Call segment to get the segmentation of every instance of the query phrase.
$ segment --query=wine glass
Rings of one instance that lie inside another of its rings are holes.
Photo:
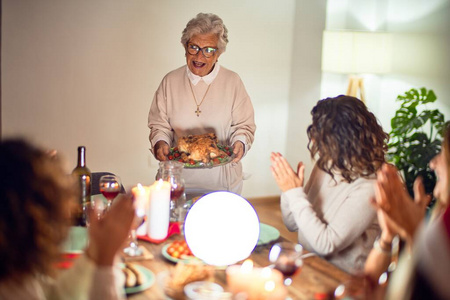
[[[284,284],[287,286],[291,285],[292,281],[291,277],[300,271],[303,265],[302,255],[303,247],[299,244],[294,243],[290,242],[280,242],[273,245],[269,253],[269,259],[272,264],[274,269],[276,269],[282,273],[284,277]]]
[[[121,190],[121,182],[119,177],[115,175],[102,175],[99,182],[100,191],[107,200],[107,209],[109,209],[112,203],[112,202],[119,193]]]
[[[136,231],[138,227],[142,225],[145,220],[145,216],[146,208],[147,203],[143,199],[142,197],[134,197],[135,211],[135,215],[130,232],[130,242],[128,246],[122,251],[129,256],[140,256],[144,253],[141,248],[139,248]]]

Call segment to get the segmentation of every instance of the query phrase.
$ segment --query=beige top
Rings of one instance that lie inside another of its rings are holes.
[[[335,175],[336,182],[327,173],[314,166],[312,173],[304,188],[293,188],[281,194],[281,207],[283,220],[289,231],[298,231],[298,240],[307,251],[312,251],[324,257],[339,268],[351,273],[357,273],[362,270],[375,238],[379,235],[380,231],[376,216],[376,212],[370,205],[370,198],[374,196],[374,186],[376,179],[374,174],[370,179],[359,178],[351,183],[344,182],[341,176]]]
[[[115,267],[106,266],[102,267],[96,266],[93,261],[83,254],[77,260],[71,268],[60,273],[56,280],[46,276],[40,275],[30,276],[24,279],[20,284],[10,281],[0,282],[0,299],[24,299],[47,300],[58,300],[69,299],[74,300],[99,299],[112,300],[125,299],[125,294],[123,288],[125,279],[120,269]]]
[[[227,145],[232,145],[237,141],[242,141],[245,146],[245,153],[249,150],[253,141],[256,128],[254,120],[254,110],[250,99],[238,74],[223,67],[219,68],[216,76],[208,88],[208,84],[203,79],[192,85],[198,104],[205,97],[200,107],[201,112],[198,117],[196,113],[197,106],[189,84],[189,79],[186,71],[187,67],[183,66],[167,74],[163,79],[153,98],[148,118],[148,126],[150,130],[150,141],[152,150],[157,141],[163,140],[168,143],[170,147],[174,147],[179,137],[191,134],[201,134],[213,131],[217,136],[220,144]],[[230,164],[210,169],[184,169],[183,174],[187,189],[220,190],[228,190],[239,194],[242,189],[242,166],[240,162],[236,164]]]

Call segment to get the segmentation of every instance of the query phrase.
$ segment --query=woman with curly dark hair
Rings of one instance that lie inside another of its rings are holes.
[[[71,222],[70,212],[76,200],[75,181],[62,167],[59,159],[34,146],[23,140],[5,140],[0,143],[0,293],[0,299],[118,299],[123,297],[123,287],[114,283],[119,281],[113,268],[116,253],[122,246],[128,235],[134,215],[133,203],[129,196],[122,197],[101,220],[91,219],[89,231],[89,244],[84,255],[80,256],[69,270],[56,274],[54,264],[58,259]]]
[[[316,162],[309,179],[304,188],[304,164],[299,162],[296,173],[280,153],[271,153],[271,171],[282,192],[281,199],[281,207],[284,223],[290,231],[298,231],[298,241],[306,249],[322,256],[345,271],[356,273],[363,269],[365,261],[380,230],[377,222],[375,210],[370,205],[370,198],[374,197],[374,184],[376,180],[376,172],[385,161],[388,137],[373,114],[369,112],[363,102],[354,97],[340,96],[320,100],[312,110],[312,123],[307,130],[309,140],[308,147],[312,157]]]

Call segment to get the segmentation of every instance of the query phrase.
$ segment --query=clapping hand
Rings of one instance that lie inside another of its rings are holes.
[[[134,216],[135,216],[135,209],[131,195],[120,194],[115,200],[113,204],[106,214],[102,218],[98,219],[93,211],[90,210],[89,245],[86,251],[87,255],[98,265],[112,265],[116,254],[122,247],[129,234]]]
[[[377,173],[377,181],[375,186],[376,198],[374,204],[377,208],[382,210],[382,220],[390,231],[398,233],[405,240],[412,242],[416,230],[424,218],[426,208],[431,199],[431,196],[425,194],[425,190],[421,178],[417,178],[414,184],[414,201],[410,196],[407,191],[403,181],[396,167],[392,165],[385,164]]]
[[[303,163],[299,161],[297,168],[297,173],[293,170],[285,158],[279,153],[271,152],[271,164],[272,162],[271,171],[273,176],[282,192],[295,188],[299,187],[303,187],[304,181],[304,170],[305,168]]]

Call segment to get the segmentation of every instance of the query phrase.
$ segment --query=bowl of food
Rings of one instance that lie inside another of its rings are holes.
[[[185,299],[185,295],[184,290],[185,286],[193,282],[200,281],[207,281],[212,282],[214,278],[214,267],[205,264],[199,261],[187,261],[189,262],[179,261],[175,267],[172,271],[165,271],[158,274],[158,283],[159,285],[167,296],[174,300],[181,299]]]
[[[223,293],[224,289],[218,284],[213,282],[207,281],[195,281],[197,282],[192,282],[188,284],[184,287],[184,292],[188,299],[195,300],[210,300],[223,299]]]

